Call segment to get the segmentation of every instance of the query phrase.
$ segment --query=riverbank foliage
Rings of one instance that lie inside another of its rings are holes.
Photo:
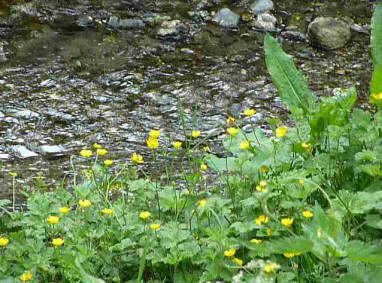
[[[131,165],[121,168],[107,157],[109,152],[97,143],[92,149],[81,150],[80,156],[88,161],[88,169],[81,171],[74,166],[75,177],[70,189],[63,185],[52,191],[46,191],[42,186],[25,190],[26,206],[25,211],[13,211],[11,201],[0,200],[0,282],[217,282],[379,282],[382,275],[382,216],[382,110],[382,33],[380,29],[382,18],[382,5],[378,5],[374,14],[371,46],[374,65],[370,99],[373,111],[365,111],[356,106],[356,89],[338,90],[333,97],[322,97],[318,102],[290,58],[270,35],[265,36],[266,65],[283,102],[288,106],[295,126],[289,127],[277,121],[269,121],[275,135],[268,137],[261,128],[240,129],[241,119],[250,119],[255,113],[255,109],[247,109],[241,118],[228,117],[225,126],[227,136],[223,143],[227,155],[218,157],[207,152],[200,159],[194,155],[206,137],[195,128],[191,133],[184,132],[184,142],[163,139],[159,130],[148,132],[147,145],[153,153],[153,159],[166,161],[144,171],[144,158],[137,153],[133,153]],[[182,171],[170,160],[183,155],[188,169]],[[14,186],[18,177],[13,173]]]

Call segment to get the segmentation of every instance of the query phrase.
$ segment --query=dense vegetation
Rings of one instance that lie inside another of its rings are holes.
[[[63,185],[48,193],[43,186],[26,190],[27,206],[26,211],[16,211],[11,201],[0,200],[1,217],[0,227],[0,282],[199,282],[216,281],[239,282],[278,282],[379,282],[382,275],[381,219],[382,199],[381,180],[382,170],[382,4],[376,7],[373,18],[371,45],[374,70],[371,86],[370,104],[374,105],[373,111],[365,111],[355,106],[357,96],[355,88],[340,90],[331,97],[322,97],[318,103],[290,58],[270,35],[265,36],[266,64],[283,102],[288,105],[295,127],[288,127],[277,121],[270,121],[275,135],[268,138],[260,128],[240,129],[240,119],[228,118],[226,126],[227,136],[223,143],[227,153],[226,158],[207,154],[201,159],[197,153],[203,138],[197,129],[189,133],[184,132],[185,142],[160,139],[160,130],[150,131],[146,145],[152,150],[154,161],[164,157],[164,163],[155,162],[155,168],[145,172],[142,167],[143,157],[135,153],[132,157],[132,165],[112,170],[113,161],[105,158],[109,152],[100,145],[80,152],[81,158],[88,160],[88,168],[82,172],[74,166],[75,178],[70,189]],[[178,171],[173,159],[184,156],[188,170]],[[243,112],[243,120],[256,114],[253,108]],[[155,169],[164,168],[164,177],[160,179]],[[212,172],[218,172],[218,179],[210,182]],[[14,187],[17,175],[13,173]]]

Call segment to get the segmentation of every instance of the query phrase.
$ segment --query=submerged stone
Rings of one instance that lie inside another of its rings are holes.
[[[66,148],[64,146],[60,145],[42,145],[44,146],[40,146],[39,150],[41,153],[53,155],[61,155],[65,153],[66,152]]]
[[[114,29],[118,29],[119,25],[119,18],[115,16],[111,16],[109,19],[108,24],[109,27]]]
[[[212,21],[223,27],[232,28],[237,27],[239,23],[240,16],[229,9],[227,8],[223,8],[213,17]]]
[[[138,19],[121,19],[119,23],[119,28],[124,29],[143,29],[145,26],[144,22],[142,20]]]
[[[22,158],[26,158],[37,157],[38,155],[38,154],[30,150],[24,146],[22,145],[15,145],[10,147],[11,151],[17,155],[18,157]]]
[[[322,47],[322,48],[331,50],[343,47],[350,40],[351,36],[351,30],[349,24],[341,20],[330,17],[317,17],[313,22],[309,24],[308,29],[308,37],[312,44]]]
[[[272,1],[270,0],[257,0],[251,5],[251,9],[252,13],[256,14],[260,14],[272,10],[274,6]]]

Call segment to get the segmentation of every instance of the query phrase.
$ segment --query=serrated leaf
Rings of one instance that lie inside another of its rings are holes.
[[[75,266],[77,267],[80,274],[82,278],[83,282],[92,283],[105,283],[105,281],[99,278],[97,278],[89,274],[82,268],[81,263],[78,256],[77,258],[76,256],[75,262]]]
[[[380,215],[374,214],[370,214],[372,215],[367,215],[365,219],[366,220],[366,224],[371,227],[374,228],[378,229],[382,229],[382,219]]]
[[[305,79],[301,73],[296,68],[291,57],[283,51],[274,38],[273,39],[268,33],[265,38],[264,47],[265,45],[266,62],[267,68],[278,91],[283,103],[287,104],[292,112],[296,109],[300,108],[304,110],[305,113],[310,113],[315,106],[316,98],[311,92],[308,87]]]
[[[382,264],[382,248],[368,244],[358,241],[353,241],[348,243],[346,247],[346,251],[349,258],[353,260],[371,264]]]

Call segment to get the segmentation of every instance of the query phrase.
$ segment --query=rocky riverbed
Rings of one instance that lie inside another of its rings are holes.
[[[199,128],[205,136],[211,134],[207,142],[214,152],[219,151],[219,140],[225,131],[216,131],[229,115],[239,116],[243,109],[254,107],[258,112],[253,118],[243,122],[266,128],[268,118],[285,118],[287,113],[277,97],[264,63],[263,38],[266,30],[279,39],[286,51],[294,57],[299,69],[305,74],[312,90],[319,96],[330,96],[335,88],[357,86],[360,105],[366,100],[371,70],[369,52],[370,22],[374,1],[355,1],[259,0],[228,1],[214,0],[167,1],[115,0],[111,1],[59,0],[11,1],[0,0],[0,161],[2,173],[0,177],[0,199],[9,196],[11,189],[9,171],[17,172],[20,184],[35,184],[36,178],[44,178],[48,184],[58,182],[61,177],[70,174],[70,156],[78,154],[79,150],[96,142],[106,146],[117,163],[129,162],[131,152],[149,153],[145,146],[145,139],[150,129],[160,128],[169,139],[183,139],[179,102],[184,106],[187,128]],[[336,36],[335,46],[325,41],[328,36]],[[307,27],[324,16],[320,26]]]

